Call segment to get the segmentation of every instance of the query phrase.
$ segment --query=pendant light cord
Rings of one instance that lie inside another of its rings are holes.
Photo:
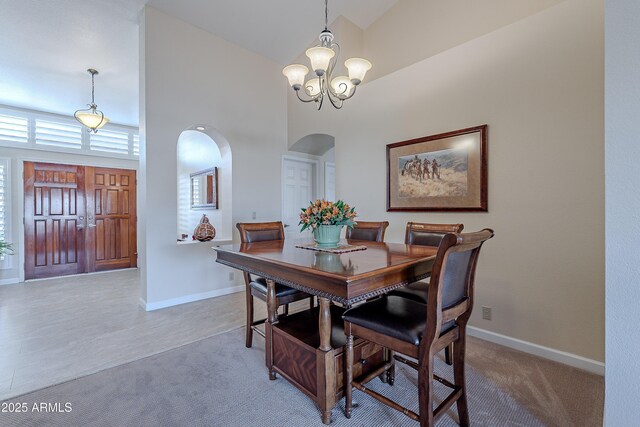
[[[329,29],[328,28],[328,0],[325,0],[325,30]]]
[[[94,98],[95,90],[94,80],[95,74],[93,73],[91,73],[92,77],[92,104],[95,104],[95,96]]]

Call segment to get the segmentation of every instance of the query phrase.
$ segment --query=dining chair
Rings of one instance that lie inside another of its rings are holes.
[[[246,289],[246,309],[247,313],[246,322],[246,347],[252,347],[253,331],[264,337],[264,333],[257,326],[264,323],[267,319],[254,320],[254,297],[260,299],[266,303],[267,299],[267,286],[266,279],[243,272]],[[285,236],[282,222],[276,222],[248,223],[237,223],[236,226],[240,234],[241,243],[250,243],[272,241],[284,241]],[[276,303],[276,307],[284,306],[284,316],[288,315],[289,304],[293,302],[307,298],[310,298],[310,308],[314,308],[314,297],[310,295],[279,283],[276,283],[275,287]]]
[[[446,224],[424,223],[408,222],[406,226],[405,237],[405,244],[432,246],[438,247],[442,239],[447,233],[461,233],[464,227],[464,224]],[[407,298],[425,304],[427,303],[427,292],[429,284],[428,278],[423,280],[411,283],[405,286],[392,291],[388,294]],[[452,346],[448,346],[445,350],[445,360],[447,364],[452,365]],[[390,371],[390,382],[393,383],[393,371]]]
[[[385,233],[389,223],[388,221],[376,222],[359,221],[351,228],[347,228],[346,239],[351,240],[359,240],[379,242],[383,242]]]
[[[425,305],[407,298],[391,295],[348,309],[343,315],[346,340],[344,363],[345,378],[345,416],[350,419],[352,412],[352,393],[353,387],[415,420],[420,422],[421,427],[431,427],[453,404],[457,404],[459,422],[460,426],[469,426],[469,419],[466,396],[465,374],[466,327],[473,308],[474,283],[478,257],[482,244],[494,235],[493,229],[485,229],[478,232],[465,234],[449,233],[442,238],[434,263],[431,276],[432,287]],[[358,379],[353,379],[354,336],[383,346],[394,352],[414,358],[417,362],[396,354],[394,359],[418,370],[419,414],[364,386],[371,380],[392,366],[391,361]],[[454,342],[453,383],[434,374],[434,354]],[[453,391],[433,410],[433,379]]]

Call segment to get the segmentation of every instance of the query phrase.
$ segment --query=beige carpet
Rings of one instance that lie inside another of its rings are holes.
[[[475,338],[468,337],[467,362],[512,398],[530,411],[548,426],[574,426],[579,427],[602,426],[604,402],[604,377],[534,356]]]
[[[254,349],[246,349],[243,344],[244,331],[240,329],[199,341],[166,352],[12,399],[8,403],[26,403],[30,410],[34,403],[58,403],[61,409],[67,402],[71,404],[72,412],[60,413],[0,413],[0,426],[159,426],[322,426],[318,411],[310,400],[284,380],[268,381],[264,366],[263,341],[257,337]],[[469,405],[472,424],[478,426],[589,426],[601,425],[602,401],[602,379],[596,376],[478,340],[472,339],[468,356],[468,373]],[[334,427],[388,426],[413,426],[417,424],[395,411],[356,391],[354,395],[360,404],[350,421],[346,419],[339,408],[334,409],[333,422]],[[391,388],[377,380],[371,382],[372,387],[413,408],[417,407],[416,372],[399,365],[396,384]],[[456,426],[456,410],[451,410],[440,422],[440,426]],[[449,368],[438,360],[436,370],[447,377]]]

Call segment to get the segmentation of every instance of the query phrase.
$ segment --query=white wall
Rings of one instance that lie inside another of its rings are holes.
[[[570,0],[363,85],[341,111],[328,107],[319,112],[290,96],[288,114],[289,140],[294,141],[309,133],[327,133],[336,137],[337,194],[357,209],[363,219],[390,221],[386,240],[402,241],[406,221],[439,222],[462,222],[469,231],[492,226],[497,236],[483,247],[476,285],[476,308],[470,324],[492,332],[587,358],[587,366],[596,369],[604,358],[604,242],[603,121],[603,17],[601,0]],[[386,213],[386,185],[385,144],[487,123],[489,127],[488,148],[489,178],[489,213]],[[493,321],[481,320],[480,306],[493,307]]]
[[[488,33],[559,3],[565,0],[450,0],[446,1],[430,0],[403,0],[397,2],[391,9],[365,30],[364,37],[364,57],[372,61],[374,65],[366,80],[370,81],[415,63],[421,60]]]
[[[15,254],[11,257],[11,269],[0,269],[0,285],[16,283],[24,280],[24,229],[22,220],[24,215],[24,196],[23,165],[24,161],[30,161],[105,167],[129,169],[138,170],[138,161],[134,160],[120,159],[96,156],[78,155],[65,153],[5,147],[0,147],[0,157],[9,158],[11,173],[10,179],[11,187],[10,209],[11,223],[11,240],[14,244]]]
[[[231,270],[216,263],[211,244],[176,245],[177,204],[176,161],[176,143],[181,132],[195,124],[206,124],[217,130],[229,142],[233,160],[233,223],[251,220],[251,213],[256,212],[258,221],[281,219],[280,169],[282,156],[286,150],[286,80],[282,77],[280,65],[152,8],[146,7],[141,28],[141,134],[146,146],[141,153],[141,169],[146,173],[140,193],[146,216],[141,226],[146,245],[141,255],[143,289],[140,297],[148,309],[215,295],[229,290],[241,282],[238,273],[235,281],[230,281],[228,274]]]
[[[640,130],[640,49],[640,3],[636,0],[606,0],[606,57],[605,61],[606,77],[605,107],[606,201],[606,350],[605,407],[607,425],[618,427],[636,426],[640,417],[640,357],[640,330],[637,325],[638,303],[640,299],[640,264],[637,259],[640,252],[640,222],[638,216],[640,209],[640,178],[637,165],[640,154],[639,134]]]

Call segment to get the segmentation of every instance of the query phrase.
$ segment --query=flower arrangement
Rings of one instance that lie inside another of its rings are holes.
[[[321,225],[329,225],[346,226],[351,228],[357,223],[353,220],[357,215],[354,208],[340,200],[333,202],[319,199],[314,202],[310,202],[309,207],[301,209],[300,218],[301,231],[308,229],[314,230]]]

